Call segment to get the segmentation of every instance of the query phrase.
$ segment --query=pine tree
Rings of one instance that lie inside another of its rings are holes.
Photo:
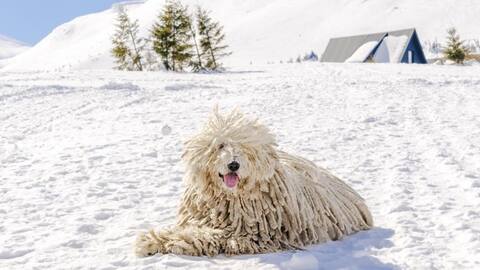
[[[112,54],[116,60],[117,66],[116,68],[120,70],[139,71],[143,71],[142,56],[142,51],[143,51],[145,42],[142,38],[138,38],[139,27],[138,20],[132,22],[123,8],[119,10],[116,27],[117,29],[112,39],[113,47],[111,51]]]
[[[190,63],[192,58],[191,47],[192,49],[191,40],[191,19],[188,14],[187,8],[183,6],[180,2],[173,0],[167,2],[163,10],[158,18],[158,22],[155,23],[152,30],[153,49],[160,57],[165,68],[165,69],[175,71],[182,71],[186,65]]]
[[[190,30],[191,34],[194,44],[196,56],[196,59],[192,60],[190,65],[191,65],[194,72],[198,72],[203,70],[205,69],[202,62],[202,55],[200,50],[199,45],[197,41],[197,30],[192,22],[190,25]]]
[[[457,31],[455,28],[451,28],[446,32],[448,33],[447,40],[447,46],[444,48],[443,53],[447,59],[451,60],[458,64],[463,64],[464,60],[468,53],[468,49],[463,45],[464,41],[461,40],[459,34],[458,36]]]
[[[145,60],[143,62],[144,70],[155,71],[161,70],[163,67],[163,65],[162,64],[158,62],[158,58],[156,53],[153,50],[150,42],[149,41],[147,46],[146,44],[147,49],[145,51],[143,59]]]
[[[316,53],[313,51],[309,52],[311,53],[306,53],[303,57],[301,61],[318,61],[318,57]]]
[[[225,39],[225,35],[223,32],[223,27],[217,22],[212,21],[211,17],[210,17],[208,12],[199,7],[198,6],[196,14],[197,25],[199,34],[199,40],[201,52],[201,55],[203,59],[203,64],[206,69],[213,70],[218,70],[221,66],[220,59],[231,54],[230,52],[225,52],[228,46],[223,44]]]
[[[431,52],[433,52],[435,54],[439,54],[441,51],[441,46],[440,42],[436,41],[438,40],[436,39],[432,42],[431,47]]]

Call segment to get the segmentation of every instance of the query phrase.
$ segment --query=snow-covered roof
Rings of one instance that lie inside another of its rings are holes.
[[[373,50],[377,47],[379,42],[377,41],[370,41],[360,46],[345,62],[352,63],[363,63],[371,54]]]
[[[402,59],[406,46],[407,48],[409,38],[405,35],[398,36],[390,35],[384,38],[381,43],[376,50],[372,58],[373,62],[378,63],[400,63]]]
[[[374,44],[369,42],[375,42],[379,43],[387,36],[406,36],[407,40],[402,48],[396,48],[400,53],[396,52],[402,56],[408,42],[415,32],[415,28],[411,28],[407,29],[400,30],[359,35],[334,38],[330,39],[326,49],[321,58],[321,62],[345,62],[355,54],[362,47],[366,44]]]

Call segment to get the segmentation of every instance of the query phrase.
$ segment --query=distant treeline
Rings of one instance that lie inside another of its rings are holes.
[[[183,71],[190,70],[195,72],[210,71],[219,71],[222,67],[221,59],[231,53],[227,51],[228,47],[225,43],[225,36],[222,25],[211,18],[209,12],[198,6],[192,14],[189,9],[176,0],[168,0],[152,26],[149,38],[139,37],[139,27],[138,20],[132,21],[124,9],[120,7],[117,20],[116,31],[112,38],[113,47],[111,51],[116,63],[116,68],[120,70],[137,71],[163,69],[173,71]]]

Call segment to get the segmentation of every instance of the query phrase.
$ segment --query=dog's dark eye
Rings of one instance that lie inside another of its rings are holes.
[[[225,146],[224,142],[223,144],[222,142],[218,147],[219,150],[223,149]]]

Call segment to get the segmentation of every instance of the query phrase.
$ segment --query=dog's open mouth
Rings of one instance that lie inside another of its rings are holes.
[[[230,172],[229,174],[223,175],[219,173],[219,175],[223,180],[226,186],[230,188],[235,188],[239,181],[239,176],[235,173],[234,172]]]

